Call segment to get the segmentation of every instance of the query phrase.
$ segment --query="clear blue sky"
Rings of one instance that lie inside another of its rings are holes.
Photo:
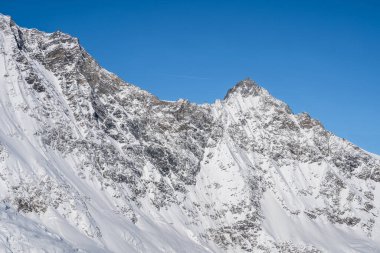
[[[380,155],[380,0],[339,1],[335,0],[292,0],[210,1],[206,0],[178,1],[105,1],[93,0],[69,1],[0,0],[0,12],[11,15],[19,25],[36,28],[49,32],[60,30],[80,38],[82,45],[105,67],[123,78],[153,93],[162,99],[173,100],[185,98],[197,103],[213,101],[224,96],[227,90],[239,80],[250,77],[269,90],[272,94],[288,103],[295,112],[307,111],[314,117],[322,121],[328,129],[370,151]]]

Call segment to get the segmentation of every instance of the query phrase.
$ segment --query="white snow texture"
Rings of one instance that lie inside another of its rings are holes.
[[[252,80],[243,80],[231,89],[224,99],[211,104],[197,105],[184,100],[173,102],[161,101],[151,94],[121,80],[101,67],[80,45],[77,39],[60,32],[46,33],[17,26],[9,16],[0,15],[0,252],[129,252],[189,252],[380,252],[380,159],[326,130],[322,124],[305,113],[293,114],[288,106],[275,98]]]

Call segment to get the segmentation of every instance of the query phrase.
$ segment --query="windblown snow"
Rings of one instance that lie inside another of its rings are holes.
[[[305,113],[293,114],[290,108],[252,80],[244,80],[235,85],[224,98],[212,104],[198,105],[182,100],[174,102],[162,101],[145,91],[123,81],[113,74],[103,69],[80,45],[77,39],[61,32],[49,33],[18,27],[9,16],[0,16],[0,252],[209,252],[380,252],[380,159],[326,130],[321,123]]]

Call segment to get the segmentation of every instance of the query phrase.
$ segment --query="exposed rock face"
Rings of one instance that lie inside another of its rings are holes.
[[[32,29],[19,28],[8,16],[0,16],[0,194],[5,215],[1,218],[8,226],[0,226],[0,246],[12,252],[26,252],[28,239],[34,233],[31,250],[59,250],[63,252],[292,252],[380,252],[379,207],[380,159],[370,154],[326,130],[321,123],[305,113],[295,115],[286,104],[273,97],[264,89],[250,79],[244,80],[229,90],[225,98],[210,105],[197,105],[184,100],[166,102],[122,80],[100,67],[92,57],[81,47],[77,39],[63,33],[45,33]]]

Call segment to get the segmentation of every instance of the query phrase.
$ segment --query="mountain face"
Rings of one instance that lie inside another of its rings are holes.
[[[229,90],[225,98],[212,104],[198,105],[185,100],[166,102],[124,81],[102,68],[80,45],[77,39],[61,32],[49,33],[19,27],[7,16],[0,16],[0,252],[235,252],[380,252],[380,158],[329,132],[322,124],[305,113],[294,115],[289,107],[269,94],[266,90],[251,80],[243,80]]]

